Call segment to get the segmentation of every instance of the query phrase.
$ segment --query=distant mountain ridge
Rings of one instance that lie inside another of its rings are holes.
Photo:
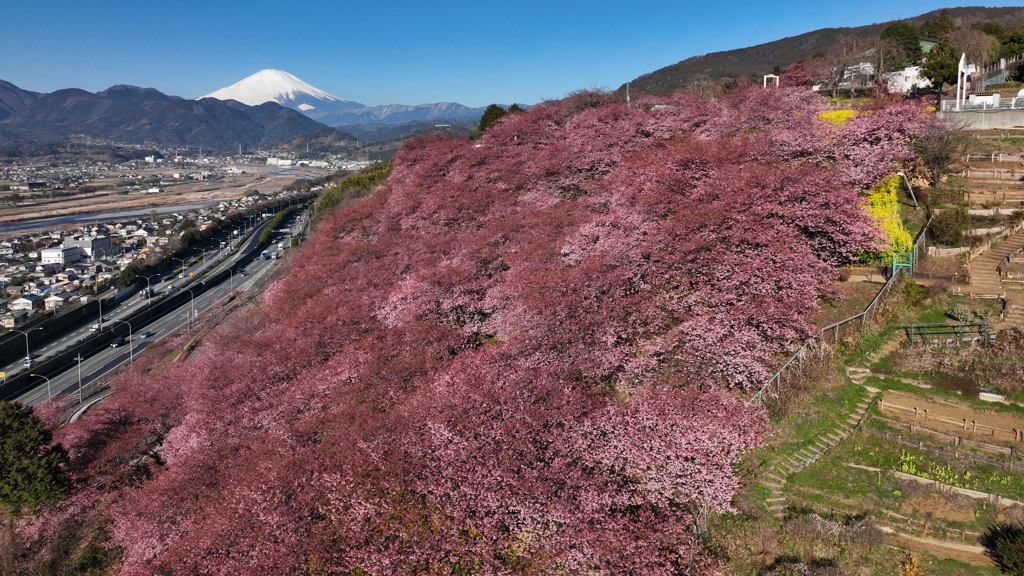
[[[38,98],[39,94],[24,90],[6,81],[0,80],[0,120],[3,120],[26,106]]]
[[[236,101],[251,105],[272,101],[301,112],[307,116],[331,127],[373,124],[387,126],[395,126],[411,122],[426,121],[443,118],[455,120],[478,120],[485,108],[471,108],[454,102],[414,105],[397,104],[369,106],[341,99],[315,87],[284,71],[268,69],[256,73],[230,86],[218,90],[205,97]]]
[[[213,149],[229,150],[241,146],[248,148],[274,145],[325,126],[293,110],[270,101],[255,107],[237,102],[206,98],[197,101],[164,94],[154,89],[120,85],[94,94],[81,89],[65,89],[35,97],[0,120],[0,132],[7,140],[45,140],[57,138],[78,137],[158,147],[204,146]],[[21,92],[8,89],[9,93],[19,97],[13,101],[20,103],[27,99]],[[14,85],[4,82],[0,89]]]
[[[837,43],[841,36],[864,38],[876,37],[889,22],[857,27],[843,28],[825,28],[759,45],[691,57],[674,64],[640,76],[629,82],[631,91],[655,94],[665,94],[682,89],[705,75],[715,82],[770,73],[776,65],[781,68],[812,58],[816,53],[824,53]],[[996,21],[1009,28],[1024,24],[1024,7],[995,8],[973,7],[946,8],[949,17],[964,26],[983,21]],[[904,19],[918,26],[938,16],[941,8],[918,16]],[[619,90],[625,90],[624,83]]]
[[[486,108],[470,108],[454,102],[445,102],[433,104],[409,105],[394,104],[345,110],[320,118],[320,121],[331,126],[340,127],[351,125],[358,125],[375,124],[387,126],[395,126],[411,122],[421,122],[444,119],[449,120],[478,120]]]

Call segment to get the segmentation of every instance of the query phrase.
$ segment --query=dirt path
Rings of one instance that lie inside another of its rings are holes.
[[[975,544],[952,542],[902,533],[887,527],[880,527],[887,535],[887,539],[896,547],[900,549],[911,549],[924,551],[941,559],[952,559],[975,566],[994,566],[990,559],[984,555],[984,549]]]
[[[989,440],[994,439],[1006,442],[1016,441],[1014,430],[1024,430],[1024,418],[1008,413],[979,409],[953,402],[926,399],[920,396],[905,392],[886,390],[883,395],[883,400],[880,408],[886,415],[902,421],[932,428],[956,433],[963,436],[974,437],[979,440]],[[967,423],[967,429],[962,425],[965,419]],[[914,408],[918,410],[915,418]]]

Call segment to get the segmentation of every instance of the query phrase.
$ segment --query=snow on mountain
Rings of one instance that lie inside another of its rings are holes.
[[[314,87],[291,74],[281,70],[267,69],[256,73],[230,86],[218,90],[201,98],[215,98],[221,100],[234,100],[252,106],[271,101],[300,111],[313,119],[352,108],[364,108],[363,104],[344,100]]]
[[[480,118],[484,108],[469,108],[458,103],[448,102],[412,106],[397,104],[370,107],[359,103],[343,100],[316,88],[285,71],[269,69],[263,70],[228,87],[220,89],[204,97],[225,100],[234,100],[252,106],[271,101],[296,110],[313,119],[330,126],[338,126],[370,124],[392,126],[412,122],[440,119],[459,120],[475,120]]]

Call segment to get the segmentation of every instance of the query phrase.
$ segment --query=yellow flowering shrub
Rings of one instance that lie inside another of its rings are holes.
[[[839,125],[843,124],[852,117],[857,114],[857,111],[848,109],[841,109],[832,111],[822,112],[818,117],[831,124]]]
[[[901,185],[901,180],[899,176],[892,176],[882,181],[880,185],[872,189],[866,200],[865,207],[883,231],[887,242],[885,249],[869,255],[867,259],[885,262],[891,262],[894,253],[911,251],[913,246],[913,238],[910,233],[903,225],[898,202],[898,191]]]

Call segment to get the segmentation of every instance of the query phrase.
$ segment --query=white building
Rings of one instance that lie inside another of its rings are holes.
[[[82,249],[88,257],[95,259],[105,257],[112,253],[112,249],[111,238],[104,236],[89,237],[79,236],[70,236],[64,239],[62,247],[77,247]]]
[[[77,246],[68,247],[62,246],[60,247],[48,248],[41,251],[41,260],[42,264],[55,264],[64,265],[76,262],[86,258],[86,251]]]

